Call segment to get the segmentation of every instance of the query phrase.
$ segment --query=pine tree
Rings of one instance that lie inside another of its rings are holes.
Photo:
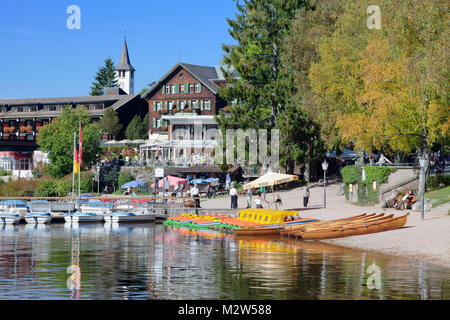
[[[230,33],[238,44],[229,46],[223,45],[225,53],[224,62],[231,72],[224,71],[225,77],[229,85],[218,92],[224,100],[238,102],[228,107],[226,113],[220,112],[217,120],[225,137],[225,129],[238,127],[245,130],[249,128],[262,129],[279,129],[281,138],[280,155],[281,164],[304,163],[307,170],[306,176],[309,180],[309,173],[310,163],[317,158],[322,146],[320,140],[318,127],[304,112],[299,106],[298,100],[294,99],[297,90],[291,69],[284,65],[283,57],[284,43],[289,34],[290,27],[295,16],[299,9],[304,8],[310,10],[307,1],[287,0],[266,1],[262,0],[248,0],[242,5],[237,4],[238,14],[235,20],[227,20],[231,28]]]
[[[148,113],[142,120],[139,115],[135,115],[128,125],[125,132],[126,138],[130,140],[143,139],[147,138],[148,124]]]
[[[237,41],[238,45],[222,45],[225,52],[224,62],[230,72],[225,70],[224,74],[229,85],[218,92],[225,101],[238,101],[238,104],[229,109],[229,114],[221,117],[219,123],[224,127],[229,127],[233,124],[243,128],[259,128],[270,129],[275,128],[278,115],[283,112],[286,101],[291,89],[285,81],[286,75],[281,69],[280,62],[282,41],[288,32],[290,24],[295,15],[296,10],[305,4],[303,0],[276,0],[272,1],[260,0],[244,0],[241,6],[237,0],[237,8],[239,12],[236,16],[236,20],[226,19],[231,28],[230,35]]]
[[[95,81],[92,83],[90,95],[95,96],[104,95],[104,88],[109,87],[114,87],[118,85],[115,74],[115,67],[112,60],[109,56],[105,61],[105,65],[99,68],[95,77]]]

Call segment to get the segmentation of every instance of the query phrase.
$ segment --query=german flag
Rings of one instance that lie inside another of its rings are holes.
[[[82,156],[83,143],[82,132],[81,122],[80,120],[79,127],[79,159],[80,167],[84,166],[83,165]]]
[[[79,173],[80,171],[80,167],[79,156],[77,143],[75,137],[74,142],[74,169],[74,173]]]

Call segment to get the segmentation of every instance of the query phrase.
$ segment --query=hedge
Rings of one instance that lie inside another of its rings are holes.
[[[345,185],[345,195],[347,200],[349,199],[348,184],[358,184],[357,193],[359,203],[369,203],[374,204],[379,202],[379,193],[381,184],[387,181],[388,178],[391,173],[397,169],[393,168],[380,166],[364,166],[365,174],[365,182],[362,181],[362,167],[358,166],[345,166],[341,171],[342,178]],[[373,181],[376,181],[376,190],[372,190],[372,185]]]

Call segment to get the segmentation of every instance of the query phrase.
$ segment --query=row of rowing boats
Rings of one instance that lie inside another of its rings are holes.
[[[296,238],[306,240],[316,240],[340,238],[350,236],[361,235],[391,230],[397,229],[402,227],[406,224],[409,213],[395,218],[393,214],[388,215],[380,214],[363,214],[340,219],[325,221],[316,220],[314,221],[304,219],[295,224],[282,225],[284,224],[262,226],[250,227],[234,230],[237,235],[274,235],[293,236]]]

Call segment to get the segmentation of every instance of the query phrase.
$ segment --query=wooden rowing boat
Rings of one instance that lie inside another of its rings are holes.
[[[408,213],[400,217],[395,218],[391,217],[373,221],[366,222],[362,222],[358,224],[350,225],[334,226],[332,227],[303,232],[295,232],[296,237],[305,240],[316,240],[340,238],[345,237],[358,235],[362,235],[379,232],[397,229],[402,227],[406,224]]]
[[[345,223],[350,223],[356,221],[367,220],[384,216],[384,214],[375,214],[368,214],[370,215],[365,214],[338,219],[334,220],[309,222],[310,223],[300,225],[286,226],[280,229],[280,235],[289,235],[297,231],[302,230],[306,227],[316,227],[329,226],[333,224],[340,223],[338,224]]]
[[[247,235],[251,236],[260,235],[279,235],[280,233],[280,228],[282,228],[284,224],[288,223],[293,224],[300,224],[307,223],[315,221],[318,221],[315,219],[305,219],[303,220],[299,220],[291,222],[280,223],[272,225],[264,226],[257,226],[234,230],[234,233],[238,235]]]
[[[305,232],[319,230],[336,227],[340,228],[344,226],[349,226],[360,225],[366,223],[382,220],[385,220],[393,217],[394,215],[393,214],[386,216],[383,215],[385,214],[381,214],[367,219],[361,219],[349,221],[341,222],[335,222],[327,223],[319,225],[305,225],[303,228],[295,230],[293,233],[300,232]]]

